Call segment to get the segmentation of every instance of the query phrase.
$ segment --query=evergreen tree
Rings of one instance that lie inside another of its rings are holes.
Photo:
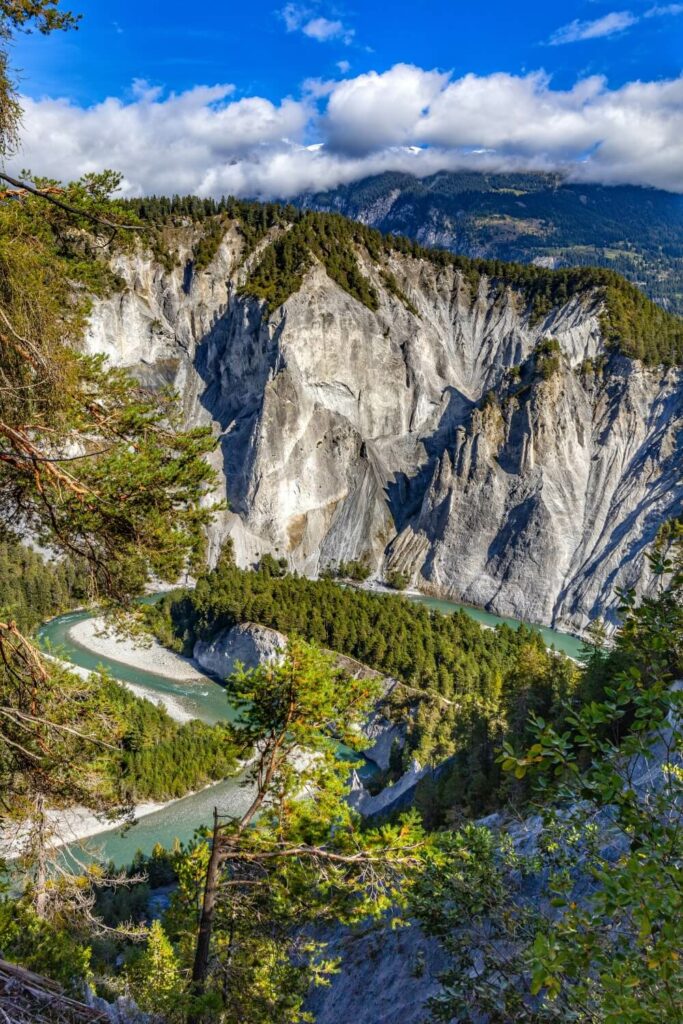
[[[404,815],[397,824],[365,829],[346,801],[348,768],[336,755],[339,741],[356,750],[364,743],[358,727],[379,695],[377,681],[344,676],[320,651],[298,640],[290,640],[285,660],[234,674],[228,682],[229,697],[241,710],[234,728],[235,740],[255,753],[249,773],[253,797],[249,807],[239,820],[215,817],[192,974],[194,1006],[191,1021],[222,1019],[233,1024],[281,1024],[299,1020],[302,998],[314,977],[331,969],[321,961],[321,951],[312,940],[301,946],[301,928],[305,921],[358,920],[370,914],[384,914],[404,903],[411,873],[420,866],[426,842],[414,815]]]
[[[149,931],[144,951],[132,961],[127,971],[127,977],[131,993],[140,1009],[167,1023],[181,1019],[182,1009],[182,982],[179,964],[172,945],[159,921],[155,919]]]
[[[676,522],[664,531],[652,563],[664,589],[638,603],[633,593],[624,594],[623,623],[611,651],[594,651],[583,678],[593,696],[567,715],[561,730],[531,712],[532,745],[520,751],[506,745],[501,767],[517,779],[534,778],[539,815],[533,846],[480,826],[443,834],[441,855],[433,860],[415,890],[413,908],[427,931],[440,939],[451,958],[440,995],[431,1001],[432,1019],[439,1022],[492,1020],[514,1024],[563,1024],[570,1020],[600,1024],[656,1024],[681,1020],[683,909],[681,878],[683,786],[683,699],[678,682],[683,672],[683,532]]]

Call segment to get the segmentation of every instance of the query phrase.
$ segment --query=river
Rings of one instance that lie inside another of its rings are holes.
[[[102,832],[86,841],[88,846],[101,852],[102,856],[118,865],[128,865],[138,849],[149,854],[156,843],[171,847],[175,838],[187,843],[197,828],[210,822],[215,805],[223,813],[239,813],[246,805],[248,795],[238,779],[229,779],[176,801],[153,813],[140,818],[135,825],[125,830],[117,828]],[[144,671],[92,653],[70,637],[69,632],[76,623],[90,617],[91,612],[74,612],[54,619],[44,625],[38,633],[41,643],[47,643],[65,659],[86,669],[107,668],[115,678],[137,685],[151,700],[157,695],[172,696],[185,712],[208,723],[231,718],[233,713],[222,686],[207,679],[196,682],[177,681],[150,671]],[[522,624],[515,619],[502,618],[478,609],[409,592],[405,597],[447,614],[461,609],[487,627],[505,622],[515,628]],[[583,644],[575,637],[546,628],[538,627],[548,645],[576,658]]]

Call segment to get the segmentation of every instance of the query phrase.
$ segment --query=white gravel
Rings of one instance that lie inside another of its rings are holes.
[[[46,813],[52,838],[51,846],[56,847],[70,844],[110,830],[124,824],[129,819],[102,819],[83,806],[76,806],[62,810],[48,809]],[[24,853],[30,832],[30,825],[24,822],[19,825],[6,827],[0,836],[0,856],[11,859],[19,857]],[[145,802],[134,807],[134,818],[138,819],[162,809],[175,801],[169,801],[161,803]]]
[[[169,650],[155,640],[139,639],[115,634],[102,618],[90,618],[77,623],[69,629],[68,635],[71,640],[96,655],[119,662],[133,668],[149,671],[176,681],[197,681],[206,682],[208,677],[197,668],[192,661]]]

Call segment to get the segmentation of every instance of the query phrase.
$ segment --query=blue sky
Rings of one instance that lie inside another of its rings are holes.
[[[556,4],[536,0],[411,2],[339,4],[326,0],[290,0],[191,5],[185,0],[122,0],[114,5],[81,0],[82,26],[74,33],[19,38],[12,52],[26,104],[24,143],[18,164],[38,166],[57,177],[70,177],[107,163],[123,171],[128,193],[171,190],[286,196],[301,190],[327,187],[390,167],[428,174],[441,167],[553,168],[587,180],[655,185],[683,192],[683,2],[586,0]]]
[[[319,18],[341,23],[349,34],[341,33],[322,40],[288,28],[280,7],[267,0],[233,3],[188,4],[186,0],[121,0],[113,6],[97,0],[77,0],[73,7],[83,15],[79,32],[45,38],[23,38],[15,48],[15,63],[24,70],[23,90],[30,96],[65,96],[86,104],[111,96],[127,96],[132,81],[139,78],[180,91],[199,83],[233,82],[241,95],[257,94],[276,100],[287,94],[296,95],[305,78],[338,76],[337,61],[347,61],[353,74],[371,70],[383,71],[400,62],[453,71],[456,75],[505,71],[517,73],[543,67],[558,85],[568,88],[580,75],[605,74],[613,87],[638,78],[648,80],[679,75],[683,65],[683,3],[680,14],[642,17],[647,10],[675,8],[680,5],[654,2],[610,3],[599,0],[553,3],[530,0],[473,2],[469,0],[439,0],[420,4],[410,0],[394,0],[391,4],[368,0],[356,5],[299,5],[312,15],[302,25]],[[557,31],[572,22],[595,23],[614,12],[642,18],[628,29],[562,45],[547,45]]]

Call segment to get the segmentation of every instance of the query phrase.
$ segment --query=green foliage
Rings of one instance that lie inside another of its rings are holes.
[[[195,244],[193,254],[195,271],[199,272],[207,267],[214,257],[225,234],[231,225],[235,224],[244,241],[243,259],[247,258],[269,232],[289,223],[299,215],[293,207],[269,203],[260,204],[238,200],[232,197],[216,200],[194,196],[176,196],[170,197],[147,197],[125,200],[124,208],[147,227],[146,239],[155,257],[168,272],[177,265],[177,253],[173,251],[169,236],[173,229],[189,224],[201,226],[201,236]]]
[[[176,883],[177,877],[174,868],[174,858],[180,854],[176,851],[170,852],[157,844],[148,858],[139,850],[134,857],[132,864],[125,869],[125,879],[123,878],[120,866],[111,863],[106,866],[106,878],[118,878],[122,884],[115,885],[94,883],[95,902],[94,911],[96,918],[109,928],[115,928],[122,924],[139,924],[148,921],[150,899],[153,890],[162,886],[170,886]],[[110,951],[105,947],[105,954]]]
[[[147,800],[158,801],[178,798],[207,784],[234,774],[237,768],[236,753],[228,727],[222,723],[211,726],[195,719],[181,724],[174,721],[163,708],[135,697],[114,681],[104,680],[108,699],[121,726],[120,746],[123,753],[116,766],[122,800],[137,803]]]
[[[47,618],[66,611],[88,598],[88,580],[83,566],[66,559],[55,559],[48,561],[35,551],[19,543],[0,539],[0,617],[13,619],[22,632],[28,632]]]
[[[683,532],[678,524],[671,537],[663,538],[653,560],[654,569],[669,585],[659,596],[646,598],[638,604],[632,592],[624,595],[624,622],[614,652],[601,660],[602,696],[581,706],[567,721],[567,730],[562,733],[537,720],[537,743],[520,758],[509,752],[509,767],[517,773],[531,769],[539,773],[540,793],[546,797],[555,790],[562,800],[582,798],[574,807],[574,826],[584,831],[597,810],[610,809],[611,840],[620,851],[616,861],[605,841],[590,852],[586,868],[597,884],[591,901],[572,900],[572,887],[566,876],[554,880],[554,900],[564,913],[537,935],[531,951],[533,990],[567,1006],[594,1006],[596,1019],[611,1024],[675,1019],[680,1012],[680,993],[683,988],[681,866],[683,852],[679,810],[683,804],[683,701],[680,688],[671,684],[683,672]],[[655,774],[644,782],[641,771],[655,764]],[[670,558],[665,556],[666,541],[672,545]]]
[[[236,222],[244,239],[246,254],[251,253],[258,244],[273,229],[291,223],[299,216],[299,212],[292,206],[270,203],[256,203],[229,197],[218,200],[193,196],[174,196],[172,197],[154,196],[123,200],[124,207],[142,221],[158,229],[167,226],[178,226],[188,223],[206,223],[206,230],[211,235],[214,231],[213,222],[223,225],[227,222]]]
[[[639,359],[649,365],[679,365],[683,360],[683,320],[672,316],[650,300],[637,289],[616,275],[611,275],[605,285],[605,311],[601,319],[601,328],[607,344],[632,358]]]
[[[2,813],[2,819],[20,819],[23,814],[31,815],[35,788],[50,802],[60,806],[78,802],[100,813],[117,807],[121,812],[132,804],[146,800],[165,800],[175,798],[236,772],[236,751],[226,724],[210,726],[196,719],[180,725],[162,707],[134,695],[106,674],[93,674],[85,680],[54,664],[42,682],[41,700],[52,712],[49,751],[41,733],[28,739],[17,722],[16,732],[7,731],[8,738],[22,737],[22,750],[12,746],[0,749],[0,790],[12,796],[12,807]],[[42,754],[43,773],[37,781],[26,767],[38,749]],[[13,711],[9,693],[4,703],[6,719]]]
[[[242,289],[243,293],[264,300],[272,311],[300,288],[304,276],[314,258],[322,263],[329,277],[356,299],[372,310],[379,308],[376,291],[360,269],[355,250],[357,246],[365,244],[364,232],[352,222],[338,216],[305,213],[267,247]]]
[[[18,128],[21,116],[21,108],[19,102],[15,83],[12,77],[6,52],[0,49],[0,157],[6,157],[14,152],[18,143]]]
[[[484,278],[499,292],[508,288],[519,294],[527,309],[532,323],[539,323],[550,313],[577,295],[587,296],[592,292],[606,304],[601,324],[608,344],[631,358],[638,358],[649,364],[678,365],[683,359],[683,320],[671,315],[647,298],[634,286],[610,270],[599,268],[570,268],[551,271],[537,266],[467,258],[442,251],[426,249],[404,238],[382,235],[363,225],[352,224],[336,214],[306,214],[285,235],[270,246],[245,286],[245,291],[267,301],[272,310],[299,288],[312,254],[321,260],[329,275],[354,297],[372,309],[377,309],[377,295],[360,273],[354,253],[363,250],[376,262],[395,252],[444,267],[451,266],[460,272],[473,298]]]
[[[135,231],[109,231],[109,237],[105,240],[89,218],[100,218],[111,224],[134,226],[140,224],[115,196],[124,177],[119,173],[109,170],[86,174],[76,181],[63,184],[56,180],[38,176],[25,169],[21,178],[49,195],[57,194],[59,201],[69,205],[73,213],[35,197],[26,197],[6,205],[2,225],[3,232],[26,240],[30,247],[39,246],[43,255],[42,268],[50,274],[52,287],[56,289],[55,311],[78,330],[83,326],[78,317],[88,312],[90,296],[107,296],[123,284],[111,267],[111,252],[130,250],[135,243]],[[72,287],[79,284],[77,301]]]
[[[341,742],[352,749],[361,749],[366,741],[357,728],[369,712],[381,693],[378,679],[351,677],[332,667],[331,658],[316,648],[297,639],[289,639],[286,658],[251,670],[240,668],[226,681],[228,698],[238,712],[237,720],[231,729],[235,744],[244,744],[245,751],[250,751],[272,734],[283,737],[284,752],[290,756],[297,750],[314,751],[335,757],[337,745]],[[302,781],[287,780],[296,789]]]
[[[573,183],[556,174],[532,173],[495,174],[474,172],[442,172],[419,180],[407,174],[389,172],[304,199],[307,207],[320,210],[334,210],[367,223],[369,219],[380,231],[420,238],[427,233],[460,254],[485,254],[501,260],[559,266],[602,266],[618,272],[637,285],[664,308],[683,315],[683,203],[678,195],[650,188]],[[388,210],[383,201],[390,192],[394,198]]]
[[[223,217],[213,217],[204,222],[203,230],[200,238],[193,248],[194,266],[194,271],[200,271],[208,267],[215,257],[226,232],[226,225]]]
[[[387,291],[391,294],[398,298],[409,312],[416,316],[420,315],[417,309],[414,305],[407,297],[401,288],[394,274],[390,271],[385,269],[380,271],[380,276]]]
[[[526,793],[523,783],[513,788],[504,778],[495,758],[505,737],[527,737],[527,717],[530,709],[559,722],[576,686],[576,669],[569,660],[546,651],[541,635],[526,627],[485,630],[463,612],[447,616],[396,596],[342,587],[329,580],[314,581],[289,575],[281,577],[265,572],[243,572],[228,561],[198,581],[195,591],[172,596],[147,611],[154,628],[166,638],[172,631],[190,652],[196,639],[213,637],[219,630],[244,621],[255,621],[289,634],[298,634],[329,649],[348,655],[399,681],[392,704],[395,717],[408,721],[408,748],[423,765],[454,758],[438,782],[440,812],[457,803],[478,812],[508,795]]]
[[[85,357],[78,350],[88,308],[87,293],[106,286],[106,263],[93,235],[75,226],[73,217],[33,197],[0,206],[0,345],[2,352],[0,415],[0,489],[3,498],[0,527],[11,531],[21,508],[20,522],[52,548],[83,559],[89,566],[92,588],[121,600],[142,592],[151,576],[173,580],[202,549],[203,529],[213,512],[199,506],[214,477],[203,457],[215,445],[208,430],[181,431],[174,396],[144,391],[125,371],[109,368],[102,358]],[[125,214],[108,196],[119,177],[107,173],[87,176],[64,191],[70,205],[96,216],[106,212],[108,220],[122,222]]]
[[[638,604],[633,594],[623,594],[623,625],[609,653],[593,645],[582,685],[583,698],[559,729],[538,716],[532,716],[535,742],[520,755],[507,745],[502,766],[517,778],[534,777],[543,818],[532,850],[519,831],[521,854],[508,834],[476,836],[462,832],[445,840],[449,855],[435,861],[416,890],[415,910],[428,931],[441,939],[452,957],[443,992],[432,1004],[434,1021],[478,1021],[483,1010],[492,1021],[531,1024],[588,1020],[601,1024],[652,1024],[680,1019],[683,984],[683,899],[681,895],[683,776],[683,698],[677,681],[683,671],[683,565],[681,524],[673,524],[660,538],[652,564],[666,587]]]
[[[443,832],[438,837],[434,854],[411,894],[410,908],[427,934],[436,937],[448,955],[452,965],[440,977],[443,992],[429,1000],[430,1020],[447,1024],[455,1020],[469,1024],[482,1019],[497,1024],[537,1020],[524,1015],[524,986],[520,982],[520,968],[514,959],[515,944],[524,932],[524,916],[512,903],[512,891],[506,877],[506,853],[488,828],[468,824],[459,832]],[[512,951],[508,962],[504,962],[505,953],[494,957],[497,942],[504,942],[506,950]],[[519,871],[521,865],[513,860],[509,866]],[[497,927],[499,919],[505,919],[505,928]],[[495,971],[495,980],[488,977]]]
[[[91,980],[90,951],[87,944],[79,940],[64,922],[56,925],[39,917],[28,900],[18,899],[15,894],[0,898],[0,930],[2,957],[37,973],[46,975],[76,996],[82,996],[81,985],[87,980]]]
[[[344,579],[349,579],[358,582],[362,582],[369,578],[372,571],[371,567],[367,561],[361,560],[340,561],[333,571],[333,575],[337,578]]]
[[[34,29],[43,34],[49,34],[56,30],[65,30],[76,27],[79,17],[59,9],[60,0],[0,0],[0,32],[5,35],[17,30],[28,32]]]
[[[190,197],[156,198],[128,201],[128,207],[152,225],[210,219],[202,264],[215,252],[224,218],[236,221],[245,239],[245,254],[250,254],[262,239],[270,238],[241,291],[264,301],[272,312],[299,289],[313,258],[321,262],[329,276],[351,295],[372,310],[378,309],[378,293],[360,268],[359,257],[369,258],[378,268],[385,289],[402,301],[411,314],[417,312],[405,295],[394,273],[388,269],[387,261],[394,253],[433,263],[438,268],[455,267],[474,301],[484,279],[494,294],[501,295],[509,288],[522,300],[532,324],[542,322],[546,316],[577,295],[604,300],[603,330],[610,346],[649,365],[678,365],[683,358],[683,321],[648,299],[633,285],[609,268],[580,266],[550,270],[534,265],[506,262],[501,259],[472,259],[444,251],[425,248],[403,236],[386,235],[334,213],[317,213],[274,204],[259,204],[227,198],[217,202]]]
[[[173,948],[160,922],[156,919],[151,925],[144,950],[130,961],[127,967],[126,975],[131,994],[142,1011],[156,1015],[168,1022],[181,1019],[182,1011],[181,999],[182,995],[182,981],[179,963]]]
[[[265,574],[278,577],[286,574],[288,564],[286,558],[275,559],[271,554],[266,554],[261,559],[259,565],[259,571]],[[234,564],[231,560],[230,564]]]
[[[556,339],[550,338],[545,338],[538,343],[534,352],[535,366],[537,371],[544,380],[548,380],[559,371],[561,363],[561,348],[559,343]]]
[[[202,960],[209,973],[194,1018],[209,1021],[221,1018],[228,1024],[291,1024],[307,1019],[301,1007],[310,985],[324,982],[337,965],[324,959],[324,946],[313,938],[312,925],[398,914],[425,854],[426,840],[415,815],[404,815],[397,823],[367,829],[347,802],[349,766],[336,755],[339,741],[357,750],[365,743],[359,728],[379,695],[378,681],[347,676],[334,667],[330,657],[300,640],[290,639],[284,661],[237,673],[227,682],[230,700],[241,709],[233,737],[257,752],[249,771],[254,801],[239,821],[227,819],[214,834],[210,863],[220,863],[221,879],[208,885],[203,908],[216,895],[211,961]],[[190,882],[189,901],[180,896],[188,914],[194,914],[194,884]],[[183,914],[177,903],[171,918],[182,929]]]
[[[19,31],[29,33],[35,29],[44,35],[60,30],[67,30],[77,26],[78,17],[66,11],[59,9],[59,0],[0,0],[0,95],[0,158],[9,155],[15,151],[18,143],[18,129],[22,112],[8,62],[7,45]]]
[[[392,570],[386,574],[386,581],[389,586],[396,590],[402,591],[406,589],[410,582],[410,576],[406,573],[396,570]]]

